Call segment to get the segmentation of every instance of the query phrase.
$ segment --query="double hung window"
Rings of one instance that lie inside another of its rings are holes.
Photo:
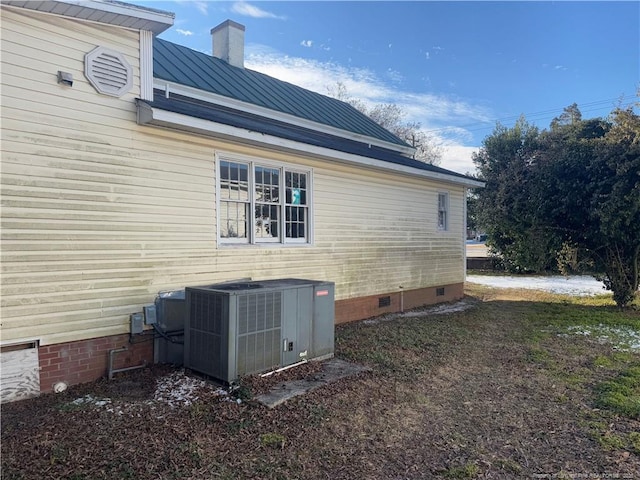
[[[438,230],[444,231],[448,230],[448,204],[449,202],[448,193],[438,192]]]
[[[310,216],[311,200],[310,189],[311,175],[310,171],[282,166],[256,160],[233,160],[221,157],[218,165],[219,219],[219,238],[221,243],[270,244],[310,243],[311,233]]]

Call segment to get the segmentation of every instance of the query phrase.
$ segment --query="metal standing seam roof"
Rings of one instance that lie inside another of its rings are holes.
[[[349,132],[362,135],[407,148],[407,144],[364,114],[346,103],[249,69],[235,67],[220,59],[156,37],[153,42],[153,69],[155,78],[213,93],[336,128]]]

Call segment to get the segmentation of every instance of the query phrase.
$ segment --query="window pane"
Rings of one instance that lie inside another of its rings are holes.
[[[256,201],[260,202],[279,203],[279,169],[270,169],[263,167],[255,167],[255,183]]]
[[[256,205],[255,210],[255,225],[256,239],[277,238],[279,237],[279,231],[278,224],[279,220],[278,216],[279,208],[277,205]]]
[[[229,162],[224,161],[220,161],[220,171],[219,175],[221,180],[226,180],[230,178],[229,175]]]
[[[243,182],[244,183],[236,182],[229,182],[227,183],[221,183],[220,194],[221,200],[229,200],[248,201],[249,197],[248,184]]]
[[[306,238],[307,225],[306,224],[306,208],[302,207],[286,206],[286,238],[299,238],[303,239]]]
[[[233,202],[220,202],[220,238],[247,238],[247,230],[248,204]]]
[[[306,184],[306,174],[291,172],[286,172],[285,176],[286,188],[285,200],[287,204],[294,205],[307,205],[307,195],[305,186]]]
[[[231,199],[235,200],[248,201],[249,197],[248,192],[248,165],[228,162],[220,162],[220,198],[223,200]]]

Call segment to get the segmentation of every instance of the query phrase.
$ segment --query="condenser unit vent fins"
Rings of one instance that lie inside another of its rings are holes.
[[[225,297],[196,291],[191,294],[191,305],[190,328],[188,332],[190,347],[188,352],[189,358],[188,364],[206,366],[206,373],[215,377],[222,375],[227,367],[227,361],[225,356],[226,348],[226,332],[228,321],[228,302],[225,302]]]
[[[249,294],[238,297],[238,333],[237,356],[238,360],[237,375],[243,375],[268,369],[280,365],[280,347],[282,304],[282,295],[280,291],[274,291],[265,293]]]

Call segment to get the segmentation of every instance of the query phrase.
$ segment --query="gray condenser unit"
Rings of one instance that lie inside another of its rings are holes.
[[[293,364],[306,359],[322,359],[334,356],[334,283],[299,279],[281,279],[275,280],[242,282],[186,288],[186,310],[184,363],[186,367],[229,383],[243,376]]]
[[[156,319],[154,326],[156,333],[154,344],[154,363],[166,363],[179,366],[183,364],[184,354],[184,328],[186,312],[185,290],[177,290],[168,292],[160,292],[156,298],[154,303]]]

